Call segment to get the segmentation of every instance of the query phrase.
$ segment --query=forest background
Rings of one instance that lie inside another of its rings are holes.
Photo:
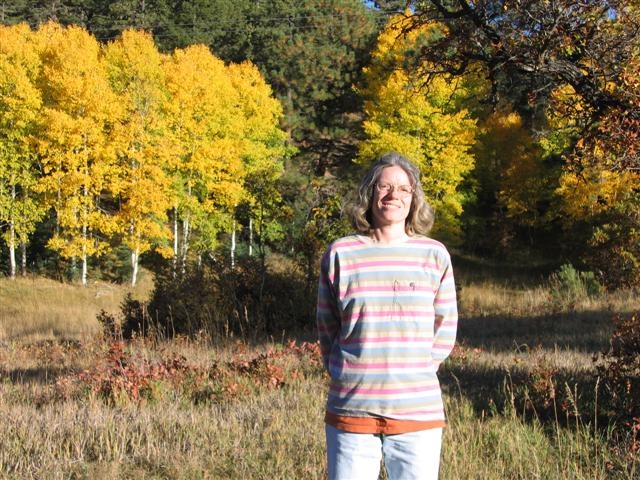
[[[324,381],[312,330],[318,260],[330,240],[351,230],[344,213],[364,169],[381,153],[395,149],[419,164],[426,194],[437,213],[434,235],[450,248],[458,278],[461,319],[458,346],[441,372],[452,428],[447,430],[443,478],[636,478],[640,445],[640,317],[636,313],[640,263],[639,58],[640,4],[636,1],[361,1],[357,0],[259,1],[0,1],[0,265],[7,278],[0,281],[0,405],[7,448],[0,451],[0,472],[25,478],[62,475],[156,478],[323,478],[321,435],[304,418],[321,415]]]
[[[73,2],[11,2],[2,4],[0,207],[3,241],[3,269],[12,278],[18,270],[85,282],[96,277],[136,283],[138,264],[168,265],[183,272],[204,262],[233,263],[236,257],[256,256],[265,270],[265,258],[273,253],[293,258],[312,280],[319,254],[332,238],[348,230],[342,212],[363,168],[384,151],[398,150],[420,165],[427,196],[438,212],[434,235],[461,253],[557,267],[567,263],[594,274],[609,289],[637,284],[640,263],[638,127],[638,7],[636,2],[469,2],[251,1],[165,2]]]

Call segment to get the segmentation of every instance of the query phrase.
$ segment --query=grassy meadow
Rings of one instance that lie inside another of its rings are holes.
[[[96,282],[85,288],[43,279],[0,280],[0,478],[49,479],[111,478],[130,479],[324,479],[324,443],[322,419],[325,383],[311,326],[295,338],[280,338],[258,343],[232,338],[213,344],[204,338],[177,338],[170,341],[138,339],[125,343],[104,338],[96,315],[102,311],[116,313],[127,293],[143,300],[152,286],[148,275],[136,288]],[[441,479],[640,479],[640,462],[602,422],[598,381],[593,381],[594,354],[606,350],[613,327],[613,315],[640,311],[637,292],[593,295],[565,288],[557,279],[503,272],[498,276],[480,275],[478,270],[463,268],[458,276],[461,315],[458,346],[441,370],[449,420],[445,435]]]

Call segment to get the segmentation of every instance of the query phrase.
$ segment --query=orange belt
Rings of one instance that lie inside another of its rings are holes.
[[[325,412],[325,423],[326,423],[340,430],[353,433],[388,434],[386,435],[405,433],[435,428],[441,428],[445,426],[445,420],[423,421],[403,420],[381,417],[360,417],[339,415],[329,412]]]

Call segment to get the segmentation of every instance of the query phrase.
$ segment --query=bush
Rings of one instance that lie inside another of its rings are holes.
[[[604,396],[603,405],[616,430],[626,438],[630,453],[640,454],[640,313],[636,313],[627,318],[615,317],[616,328],[611,337],[609,350],[595,359],[598,363],[597,368],[603,387]]]
[[[119,318],[105,311],[101,310],[97,317],[98,322],[102,325],[103,334],[106,339],[117,340],[129,340],[133,338],[137,335],[142,336],[148,336],[152,333],[151,330],[152,326],[146,310],[146,305],[142,302],[133,298],[130,292],[128,293],[120,306],[122,316]]]
[[[566,264],[561,266],[559,270],[550,276],[550,286],[554,300],[561,304],[574,304],[578,301],[589,298],[595,298],[603,292],[603,288],[593,272],[582,272],[577,270],[570,264]]]
[[[170,268],[166,268],[156,274],[154,288],[148,306],[128,298],[123,305],[123,337],[125,326],[132,332],[138,331],[142,334],[153,333],[164,337],[204,335],[212,338],[225,338],[235,336],[247,339],[291,332],[311,324],[309,319],[310,301],[304,290],[304,278],[291,268],[280,268],[277,272],[262,266],[257,259],[251,257],[238,261],[234,267],[211,263],[190,266],[185,273],[175,275]],[[107,326],[112,323],[107,320],[103,324]]]

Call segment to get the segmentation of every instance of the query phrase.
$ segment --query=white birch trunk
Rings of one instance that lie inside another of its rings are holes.
[[[182,235],[181,261],[182,265],[182,273],[186,273],[186,267],[187,257],[189,246],[190,224],[189,219],[185,218],[183,222]]]
[[[86,286],[88,282],[87,283],[88,277],[88,263],[86,250],[86,246],[83,245],[82,252],[82,267],[81,282],[83,286]],[[86,238],[85,236],[85,240],[86,242]],[[84,226],[83,229],[84,231]]]
[[[12,213],[11,218],[9,224],[9,228],[10,228],[8,245],[9,249],[10,276],[11,279],[15,279],[16,273],[16,267],[15,244],[15,224],[13,220],[14,216]],[[16,195],[16,188],[13,184],[11,193],[12,199],[12,203],[16,204],[15,203]]]
[[[26,277],[27,273],[27,243],[23,241],[22,243],[21,241],[21,273],[23,277]]]
[[[139,269],[139,249],[137,248],[131,252],[131,265],[132,269],[131,286],[134,287],[136,286],[138,273]]]
[[[230,258],[231,256],[231,267],[234,268],[235,264],[236,239],[236,221],[234,218],[233,223],[231,241]]]
[[[251,217],[249,220],[249,256],[253,256],[253,222]]]
[[[87,286],[88,268],[87,250],[88,236],[88,216],[87,207],[83,207],[81,212],[82,230],[82,267],[81,282],[83,286]],[[86,197],[88,196],[87,186],[85,184],[83,187],[83,196]]]
[[[173,277],[175,278],[177,274],[178,258],[179,251],[178,250],[179,246],[178,229],[178,212],[177,207],[172,208],[174,212],[173,219],[173,254],[174,252],[173,261]]]
[[[10,232],[8,244],[9,250],[10,275],[10,279],[15,279],[16,275],[16,266],[15,243],[15,228],[14,223],[12,220],[10,223]]]

